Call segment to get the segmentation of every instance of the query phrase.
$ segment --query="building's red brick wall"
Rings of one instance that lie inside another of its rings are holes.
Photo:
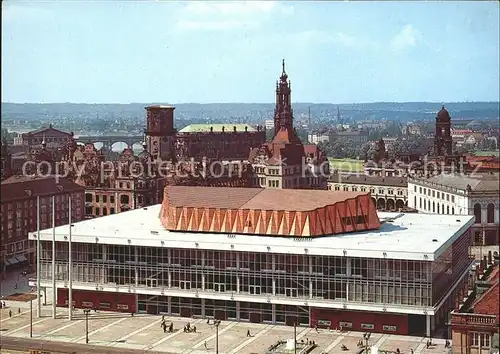
[[[136,306],[136,294],[130,294],[116,293],[93,291],[77,290],[73,290],[72,294],[72,298],[75,308],[86,308],[97,309],[107,311],[114,311],[119,312],[134,313],[137,311]],[[59,287],[57,295],[57,306],[64,307],[68,305],[68,289]]]
[[[311,326],[325,327],[320,320],[332,322],[330,326],[333,329],[340,329],[340,322],[345,322],[353,324],[351,328],[342,328],[345,330],[365,332],[371,332],[397,334],[404,335],[408,335],[408,316],[375,312],[369,312],[351,311],[314,308],[311,311]],[[384,326],[390,326],[395,327],[395,331],[390,331],[384,328]],[[362,327],[362,324],[375,326],[371,329],[366,326]]]
[[[496,315],[498,321],[500,318],[500,299],[499,301],[500,292],[499,291],[500,283],[497,281],[484,295],[474,306],[474,313],[481,314]]]

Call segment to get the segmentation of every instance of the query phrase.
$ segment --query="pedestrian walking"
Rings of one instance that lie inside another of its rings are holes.
[[[207,343],[205,340],[204,345],[205,349],[208,350]]]
[[[12,310],[9,310],[9,317],[12,317]]]
[[[247,337],[251,337],[251,335],[250,330],[247,330]]]

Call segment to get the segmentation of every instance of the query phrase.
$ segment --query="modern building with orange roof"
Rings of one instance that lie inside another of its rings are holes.
[[[472,216],[377,213],[368,193],[350,193],[310,190],[277,190],[251,188],[167,187],[163,204],[80,222],[40,231],[41,248],[40,287],[52,287],[51,266],[54,257],[58,306],[68,306],[70,293],[74,307],[239,321],[338,328],[349,330],[402,334],[431,334],[444,323],[450,309],[454,309],[456,297],[467,286],[472,260],[468,255],[469,242],[468,230],[473,221]],[[52,237],[55,238],[56,254],[52,255]],[[68,249],[70,238],[72,242],[71,265]],[[28,236],[30,240],[38,239],[35,231]]]
[[[164,200],[160,215],[161,222],[166,229],[172,231],[201,232],[215,232],[287,237],[315,237],[357,231],[375,230],[381,226],[369,194],[360,192],[342,192],[311,190],[280,190],[249,188],[215,188],[166,186],[164,193]]]

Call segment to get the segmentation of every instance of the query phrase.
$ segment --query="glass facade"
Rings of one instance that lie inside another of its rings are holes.
[[[470,235],[466,232],[451,244],[432,264],[432,281],[433,285],[432,299],[434,304],[438,303],[446,294],[454,283],[465,271],[471,262],[471,258],[469,257]]]
[[[200,298],[218,293],[251,295],[262,298],[267,297],[305,299],[359,303],[368,303],[420,307],[435,305],[464,271],[470,262],[467,251],[469,239],[465,234],[458,239],[434,262],[348,257],[320,256],[209,250],[73,243],[73,283],[77,288],[79,284],[90,286],[107,285],[137,289],[137,294],[143,288],[163,290],[174,289],[197,293]],[[56,276],[58,281],[68,281],[68,243],[56,242]],[[42,240],[41,271],[41,281],[51,281],[51,268],[52,242]],[[197,305],[193,303],[185,306],[195,309]]]

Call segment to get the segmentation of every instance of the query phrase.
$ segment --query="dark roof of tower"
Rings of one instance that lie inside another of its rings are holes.
[[[447,122],[451,120],[449,113],[445,108],[444,105],[443,105],[441,110],[438,112],[437,116],[437,120],[441,122]]]

